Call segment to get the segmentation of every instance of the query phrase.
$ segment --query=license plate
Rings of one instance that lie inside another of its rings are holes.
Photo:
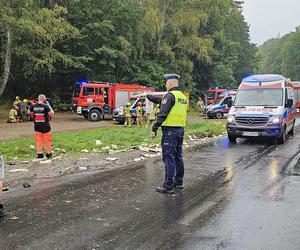
[[[258,136],[258,132],[243,132],[243,135],[246,136],[254,136],[252,137]]]

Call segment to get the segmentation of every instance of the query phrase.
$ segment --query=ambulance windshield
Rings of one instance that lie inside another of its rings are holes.
[[[283,90],[281,89],[241,89],[243,90],[239,90],[235,99],[234,106],[282,106],[283,104]]]

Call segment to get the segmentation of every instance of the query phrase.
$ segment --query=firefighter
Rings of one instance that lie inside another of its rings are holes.
[[[201,117],[204,113],[204,103],[201,97],[200,96],[197,102],[197,110],[200,114]]]
[[[28,101],[29,100],[25,99],[21,102],[20,107],[20,112],[22,121],[28,121],[28,113],[27,115],[28,107]]]
[[[159,112],[159,106],[160,106],[159,104],[155,104],[155,105],[152,111],[151,111],[147,121],[147,125],[146,125],[147,127],[152,124],[152,123],[156,121],[157,117],[157,115]]]
[[[125,120],[124,127],[129,126],[127,127],[131,127],[131,104],[129,101],[124,108],[124,112]]]
[[[165,169],[165,178],[163,184],[155,189],[157,192],[166,193],[174,193],[174,187],[181,189],[183,188],[184,167],[182,152],[184,132],[186,126],[187,114],[187,97],[179,90],[179,80],[180,76],[176,74],[168,74],[164,75],[167,92],[162,98],[151,95],[147,95],[147,98],[154,103],[161,103],[160,110],[157,116],[157,120],[152,128],[151,137],[153,140],[157,135],[157,130],[161,125],[162,131],[162,138],[161,142],[162,148],[162,156]]]
[[[6,214],[6,212],[5,212],[3,204],[1,199],[2,199],[3,182],[4,174],[4,163],[2,155],[0,153],[0,218],[5,216]]]
[[[147,118],[148,116],[146,110],[146,103],[144,102],[142,104],[142,109],[143,107],[142,111],[143,123],[146,127],[147,122]]]
[[[20,107],[21,101],[19,96],[17,96],[16,95],[15,100],[13,104],[14,107]]]
[[[143,113],[143,109],[142,102],[138,102],[137,104],[136,111],[137,123],[137,127],[140,127],[144,125]]]
[[[40,94],[38,97],[38,102],[30,107],[28,111],[28,114],[32,117],[34,122],[35,138],[37,154],[37,156],[34,161],[39,161],[44,159],[44,146],[47,159],[51,159],[52,157],[52,139],[50,122],[54,114],[54,112],[51,107],[50,105],[46,104],[46,99],[45,95]]]
[[[20,121],[21,115],[20,110],[21,102],[23,101],[21,101],[19,96],[16,96],[15,99],[14,103],[13,104],[13,105],[16,109],[18,113],[18,118]]]
[[[7,121],[7,123],[15,123],[19,122],[18,111],[19,107],[18,106],[14,106],[10,111],[9,113],[9,117]]]

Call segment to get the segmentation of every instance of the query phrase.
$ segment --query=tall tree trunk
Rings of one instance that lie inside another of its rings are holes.
[[[12,35],[10,30],[8,28],[7,33],[7,38],[6,49],[4,59],[4,64],[2,77],[0,81],[0,97],[2,96],[7,85],[8,80],[10,72],[11,62],[11,53],[12,39]]]
[[[164,1],[164,6],[162,12],[161,24],[162,28],[161,33],[160,32],[158,40],[157,44],[157,47],[159,47],[161,43],[162,37],[166,27],[166,19],[167,11],[169,7],[171,1],[169,0],[165,2]]]

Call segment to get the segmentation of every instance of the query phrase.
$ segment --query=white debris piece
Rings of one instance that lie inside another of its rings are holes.
[[[119,159],[117,158],[113,158],[109,157],[105,159],[108,161],[112,161],[110,162],[116,161]]]
[[[51,159],[55,159],[54,160],[62,159],[62,156],[56,156]]]
[[[21,163],[22,163],[26,164],[30,162],[28,161],[21,161]]]
[[[113,144],[111,146],[112,149],[118,149],[118,146]]]
[[[141,156],[146,158],[150,158],[150,154],[146,153],[142,153]]]
[[[87,170],[87,167],[79,167],[80,172],[81,171],[83,171]]]
[[[149,152],[149,148],[141,146],[139,146],[139,150],[146,152]]]
[[[52,160],[50,159],[48,160],[46,160],[40,161],[40,164],[48,164],[52,163]]]
[[[81,152],[86,153],[90,152],[88,151],[90,150],[84,149],[82,150],[81,151]]]
[[[31,149],[35,149],[35,146],[34,145],[30,145],[29,148]]]
[[[24,172],[30,171],[27,169],[21,168],[23,169],[14,169],[7,172],[11,173]]]
[[[103,146],[102,150],[109,150],[111,148],[108,146],[104,147]]]
[[[162,152],[162,149],[160,148],[156,148],[152,149],[149,149],[149,152],[154,152],[155,153]]]
[[[94,153],[99,153],[100,151],[101,150],[97,148],[92,150]]]
[[[134,160],[135,162],[140,161],[146,158],[142,157],[139,157],[141,158],[135,158]]]
[[[96,145],[102,145],[102,144],[101,140],[96,140]]]

